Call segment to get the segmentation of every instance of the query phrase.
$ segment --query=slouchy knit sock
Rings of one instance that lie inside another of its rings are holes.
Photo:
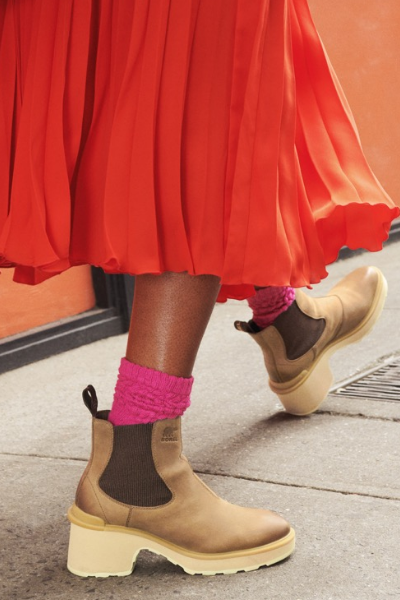
[[[291,287],[265,287],[257,290],[255,295],[248,299],[248,303],[253,312],[253,320],[262,330],[272,324],[278,316],[289,308],[295,300],[295,290]]]
[[[190,395],[194,377],[186,378],[173,376],[129,362],[127,359],[123,358],[120,365],[113,403],[108,419],[114,426],[152,423],[158,420],[175,418],[182,415],[190,403]]]

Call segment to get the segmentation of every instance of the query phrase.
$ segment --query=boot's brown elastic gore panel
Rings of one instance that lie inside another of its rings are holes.
[[[110,460],[99,481],[99,486],[108,496],[124,504],[142,507],[154,507],[164,505],[172,499],[172,494],[162,479],[158,474],[154,465],[151,446],[153,424],[140,424],[114,427],[114,443]]]
[[[311,349],[317,342],[323,334],[325,327],[325,320],[322,318],[313,318],[303,313],[300,309],[295,300],[292,305],[285,311],[278,316],[274,323],[274,325],[282,337],[285,344],[287,357],[290,360],[295,360]]]

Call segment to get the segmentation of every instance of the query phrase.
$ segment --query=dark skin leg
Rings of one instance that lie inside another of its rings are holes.
[[[213,309],[220,287],[219,277],[211,275],[192,276],[185,273],[174,273],[169,272],[159,275],[144,274],[136,277],[134,299],[126,355],[128,361],[172,375],[182,377],[190,377],[201,341]]]

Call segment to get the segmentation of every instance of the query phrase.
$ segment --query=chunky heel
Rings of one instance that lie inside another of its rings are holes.
[[[302,373],[288,384],[288,383],[279,384],[270,380],[270,387],[272,391],[278,395],[280,401],[287,412],[297,416],[304,416],[315,412],[327,395],[333,382],[333,376],[329,364],[329,357],[327,352],[309,373]]]
[[[82,577],[94,576],[95,577],[124,576],[132,574],[135,565],[137,556],[140,550],[140,545],[133,535],[125,535],[117,531],[93,530],[71,523],[70,537],[67,566],[69,571]]]
[[[96,392],[89,386],[84,393],[84,400],[93,417],[91,458],[79,484],[75,502],[67,512],[71,528],[68,561],[68,570],[81,577],[125,576],[132,573],[139,551],[146,550],[162,556],[188,573],[210,575],[249,571],[281,561],[294,552],[295,534],[286,521],[271,511],[236,506],[224,501],[211,491],[193,472],[182,452],[181,418],[160,420],[153,423],[115,427],[107,420],[108,412],[98,412]],[[127,472],[131,481],[123,488],[118,484]]]
[[[68,516],[71,526],[67,568],[71,573],[83,577],[129,576],[133,571],[140,549],[146,549],[158,555],[163,556],[173,564],[178,565],[189,574],[215,575],[219,573],[224,574],[255,570],[262,566],[271,565],[286,558],[293,552],[295,544],[295,532],[289,527],[286,535],[268,544],[239,551],[212,553],[204,553],[185,549],[153,535],[137,530],[107,525],[99,518],[83,512],[75,504],[69,509]]]

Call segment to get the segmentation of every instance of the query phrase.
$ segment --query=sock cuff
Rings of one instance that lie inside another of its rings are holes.
[[[295,299],[295,291],[292,287],[282,286],[276,286],[274,287],[267,287],[257,290],[256,294],[248,299],[248,304],[252,309],[267,308],[274,310],[274,308],[292,304]]]
[[[187,378],[175,376],[132,363],[123,357],[120,365],[118,378],[115,390],[114,401],[108,419],[113,425],[127,425],[151,423],[163,419],[173,419],[183,414],[186,409],[190,404],[190,394],[193,383],[193,377]]]
[[[193,377],[187,378],[175,376],[130,362],[126,358],[122,358],[119,370],[120,376],[129,378],[145,385],[161,391],[169,392],[185,396],[190,396],[194,380]]]
[[[295,299],[295,291],[292,287],[280,286],[275,287],[269,287],[261,288],[256,292],[255,296],[248,298],[248,303],[253,312],[253,319],[258,326],[262,329],[272,324],[279,315],[287,310],[291,306]]]

